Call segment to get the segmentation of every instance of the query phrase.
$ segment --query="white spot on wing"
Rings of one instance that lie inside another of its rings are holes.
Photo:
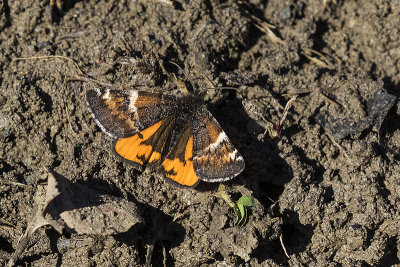
[[[101,128],[101,130],[111,137],[115,138],[118,137],[114,134],[110,132],[105,128],[97,117],[96,114],[92,108],[92,106],[90,102],[89,102],[87,98],[86,101],[89,111],[97,125]],[[100,88],[96,88],[91,91],[95,91],[98,97],[100,98],[103,93],[103,90],[99,89]],[[105,93],[104,94],[102,97],[102,99],[108,99],[110,91],[107,89],[108,90],[104,90]],[[95,108],[96,110],[96,107]]]
[[[226,132],[221,132],[218,137],[217,140],[213,143],[209,145],[209,149],[214,149],[218,147],[224,140],[228,141],[228,138],[226,134],[224,133]]]
[[[106,89],[103,96],[101,97],[104,99],[110,99],[110,90],[108,89]]]
[[[136,108],[135,104],[138,97],[138,91],[132,91],[130,92],[129,103],[129,109],[133,111],[134,112],[138,111],[137,110],[137,106]]]
[[[234,150],[234,151],[228,154],[229,158],[233,161],[242,161],[244,160],[242,156],[239,153],[237,149]]]
[[[238,154],[238,152],[236,148],[233,152],[229,153],[229,158],[231,159],[235,159],[237,154]]]

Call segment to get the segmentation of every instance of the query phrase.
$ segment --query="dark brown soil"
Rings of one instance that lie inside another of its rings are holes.
[[[18,264],[37,266],[137,266],[145,264],[148,246],[153,244],[152,265],[183,266],[276,266],[280,265],[299,266],[356,266],[400,264],[400,147],[400,110],[394,98],[399,95],[400,69],[400,2],[379,0],[367,1],[316,0],[310,1],[209,1],[160,0],[148,1],[64,1],[63,11],[51,20],[49,1],[24,1],[1,1],[0,32],[0,178],[0,264],[4,266],[33,214],[33,202],[40,168],[51,168],[71,180],[105,194],[122,197],[138,204],[145,222],[139,229],[115,236],[100,237],[59,234],[49,227],[38,231]],[[173,74],[203,99],[247,162],[242,174],[226,184],[226,192],[236,202],[242,194],[254,196],[258,201],[257,207],[249,213],[249,222],[243,227],[234,226],[235,215],[225,201],[216,196],[218,185],[204,183],[195,189],[182,188],[166,182],[151,170],[140,171],[126,164],[112,153],[113,140],[98,128],[86,108],[84,91],[97,85],[68,80],[80,71],[70,60],[58,58],[16,59],[51,55],[72,58],[86,75],[116,84],[164,88],[171,94],[182,95],[181,87]],[[268,134],[268,120],[278,123],[288,99],[298,96],[286,119],[280,138]],[[274,25],[269,32],[260,30],[257,18]],[[237,89],[205,89],[219,86],[229,86]],[[340,134],[334,133],[339,118]],[[373,97],[386,103],[370,102]],[[371,109],[381,114],[371,116]]]

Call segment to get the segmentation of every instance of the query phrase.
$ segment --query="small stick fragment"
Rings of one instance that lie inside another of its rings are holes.
[[[324,100],[331,104],[336,106],[337,107],[341,107],[341,105],[328,97],[324,94],[321,92],[320,93]]]
[[[78,65],[73,59],[67,57],[61,56],[55,56],[49,55],[51,56],[39,56],[29,57],[13,58],[13,61],[26,60],[45,59],[43,60],[54,59],[61,59],[69,61],[73,63],[77,69],[80,74],[83,74],[83,72]]]
[[[260,24],[254,23],[255,26],[263,32],[270,38],[272,42],[280,44],[285,44],[285,42],[274,33],[270,28],[265,26],[266,25]],[[265,24],[267,25],[269,24]]]
[[[173,6],[173,1],[169,0],[153,0],[154,2],[158,2],[172,6]]]
[[[318,66],[323,68],[332,69],[334,68],[333,64],[328,60],[328,58],[321,53],[313,49],[308,48],[304,48],[303,50],[304,52],[304,56],[308,58],[310,61],[314,63]],[[312,56],[315,55],[317,56]]]
[[[287,252],[287,251],[283,242],[283,238],[282,234],[281,234],[279,239],[282,247],[284,251],[284,252],[288,259],[289,258],[290,260],[290,257]]]
[[[68,80],[71,81],[79,81],[91,83],[95,83],[105,87],[113,87],[116,86],[111,83],[100,81],[96,79],[90,77],[82,74],[72,75]]]
[[[282,126],[287,116],[289,110],[292,106],[294,102],[297,98],[297,96],[292,97],[290,100],[289,100],[285,106],[282,118],[281,119],[279,122],[279,127],[283,127]]]
[[[16,226],[11,223],[5,220],[0,218],[0,223],[7,225],[11,227],[16,228],[14,227]]]
[[[146,261],[145,265],[146,267],[150,267],[152,266],[151,263],[154,247],[154,242],[151,244],[147,245]]]
[[[343,147],[339,144],[337,142],[334,138],[334,137],[327,133],[327,134],[329,138],[335,146],[339,148],[339,150],[343,152],[348,161],[354,165],[355,165],[353,161],[352,161]]]
[[[21,187],[23,187],[33,190],[37,189],[36,188],[32,186],[17,182],[11,181],[7,179],[3,179],[3,181],[9,184]]]
[[[167,255],[165,247],[163,245],[163,266],[166,267],[167,267]]]

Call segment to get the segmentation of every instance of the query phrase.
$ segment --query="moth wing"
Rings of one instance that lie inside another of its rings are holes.
[[[117,140],[114,147],[116,153],[133,164],[142,166],[160,161],[162,157],[171,129],[174,125],[175,121],[175,115],[171,115],[166,118],[146,128],[140,132],[131,136]]]
[[[193,164],[195,172],[199,179],[209,182],[220,182],[229,180],[233,178],[243,171],[245,164],[244,159],[233,145],[217,121],[205,107],[199,109],[196,116],[197,120],[193,121]]]
[[[189,122],[184,128],[183,132],[177,141],[172,147],[166,156],[162,163],[162,168],[165,177],[169,180],[184,186],[195,187],[198,183],[199,179],[194,170],[193,165],[193,138],[192,127]]]
[[[158,93],[134,90],[125,90],[95,89],[93,90],[88,90],[86,94],[86,101],[91,114],[100,128],[109,135],[116,138],[123,138],[130,137],[166,118],[175,113],[178,102],[176,98]]]

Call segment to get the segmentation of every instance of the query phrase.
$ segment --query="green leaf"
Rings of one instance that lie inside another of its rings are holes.
[[[246,213],[245,208],[243,205],[243,204],[238,202],[237,205],[240,212],[240,216],[242,220],[245,216],[245,211]]]
[[[241,206],[253,209],[256,207],[256,203],[254,197],[250,196],[251,197],[246,196],[242,196],[238,201],[238,206]]]
[[[241,213],[239,207],[238,209],[238,205],[234,204],[234,206],[232,207],[236,216],[239,218],[237,219],[241,218]]]
[[[226,187],[222,184],[221,183],[216,194],[216,196],[221,198],[224,199],[227,204],[233,209],[237,219],[234,225],[238,226],[242,226],[246,224],[248,217],[247,213],[248,213],[247,209],[249,208],[253,209],[256,207],[256,203],[255,199],[251,196],[244,196],[240,197],[236,205],[232,200],[231,202],[230,196],[226,193],[225,188]]]
[[[254,198],[252,197],[243,196],[238,200],[237,207],[238,211],[234,213],[237,215],[238,219],[235,224],[235,225],[239,226],[243,226],[247,221],[247,209],[250,208],[252,209],[256,207],[256,203]],[[239,212],[239,216],[238,214]]]
[[[240,205],[241,206],[237,205],[240,207],[242,207],[241,212],[241,217],[236,223],[237,226],[243,226],[247,221],[247,210],[244,206]]]

